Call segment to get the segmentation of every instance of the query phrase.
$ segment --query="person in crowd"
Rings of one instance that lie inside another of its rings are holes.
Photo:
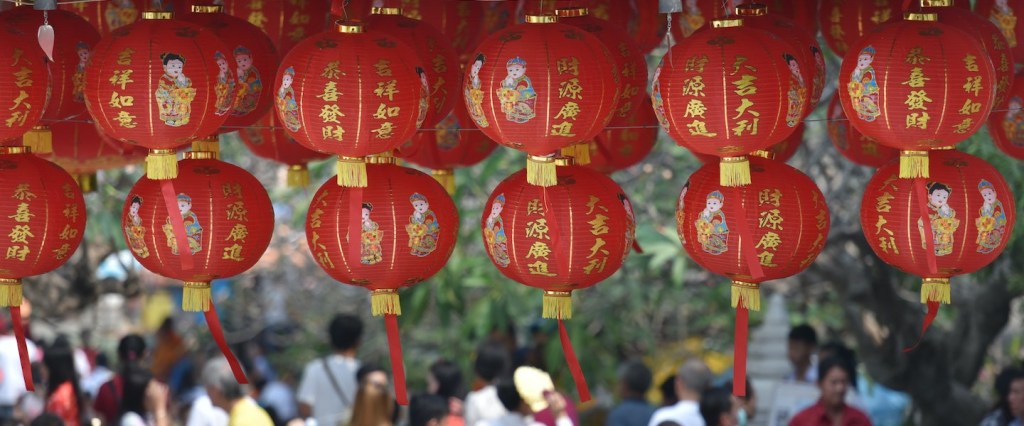
[[[746,426],[752,422],[757,412],[757,401],[755,391],[748,377],[745,381],[745,396],[741,397],[736,397],[738,400],[738,408],[736,412],[737,425],[741,426]],[[729,379],[723,386],[724,389],[729,390],[733,389],[733,382]]]
[[[699,410],[706,426],[735,426],[739,425],[737,413],[740,405],[738,398],[734,398],[731,394],[731,388],[720,388],[712,387],[704,391],[700,400]]]
[[[508,353],[505,346],[494,343],[484,343],[477,351],[474,367],[477,381],[484,383],[483,387],[468,394],[465,403],[465,415],[464,419],[467,426],[477,426],[486,420],[494,419],[506,414],[506,409],[499,398],[494,383],[496,379],[506,374],[509,367]]]
[[[95,366],[89,376],[82,379],[81,385],[83,393],[87,395],[94,401],[99,391],[104,384],[113,379],[117,375],[114,371],[110,369],[110,364],[107,355],[101,352],[96,355],[95,362]]]
[[[712,378],[712,372],[702,360],[693,359],[685,362],[680,368],[676,376],[675,387],[679,401],[674,405],[658,409],[651,418],[648,426],[655,426],[665,421],[674,421],[684,426],[704,426],[704,421],[700,413],[699,404],[701,395],[710,385]]]
[[[261,407],[264,407],[274,420],[277,425],[284,421],[296,418],[298,413],[294,393],[291,386],[283,381],[285,375],[282,375],[281,380],[273,379],[268,380],[260,374],[253,374],[252,382],[255,391],[253,395]]]
[[[868,426],[872,425],[866,414],[846,404],[845,400],[847,392],[850,386],[850,378],[855,374],[853,366],[848,359],[834,356],[823,360],[818,364],[817,381],[820,392],[819,401],[814,405],[800,412],[790,420],[789,426],[810,426],[829,425],[852,426]]]
[[[239,384],[232,371],[228,362],[222,358],[213,358],[207,362],[202,371],[202,382],[214,406],[218,407],[228,413],[228,426],[275,426],[268,414],[253,400],[248,395],[248,386]]]
[[[674,405],[678,402],[678,397],[676,394],[675,386],[676,376],[677,375],[673,374],[666,378],[659,386],[662,397],[661,407],[666,407]]]
[[[124,378],[129,369],[139,366],[147,355],[147,348],[146,343],[142,336],[135,334],[130,334],[121,338],[117,347],[117,353],[119,365],[118,373],[112,378],[101,385],[97,391],[93,404],[93,408],[96,415],[102,422],[114,422],[120,417],[122,402],[124,395]]]
[[[448,409],[449,403],[447,399],[438,394],[415,395],[410,401],[409,408],[409,419],[408,426],[452,426],[446,420],[450,418]]]
[[[624,363],[618,370],[618,392],[623,401],[611,410],[605,422],[605,426],[646,426],[656,409],[645,399],[645,395],[652,383],[652,374],[649,368],[640,361],[634,360]]]
[[[169,389],[166,385],[153,380],[152,373],[135,361],[122,368],[120,377],[123,389],[118,423],[110,423],[122,426],[171,426],[171,421],[168,411]]]
[[[29,426],[64,426],[68,425],[61,419],[61,417],[53,413],[45,412],[40,415],[34,418],[29,424]]]
[[[448,405],[446,424],[448,426],[464,426],[464,420],[463,415],[462,389],[463,383],[462,372],[456,364],[450,361],[441,359],[435,362],[431,365],[428,373],[427,380],[428,393],[444,398]]]
[[[1014,426],[1024,424],[1024,370],[1011,366],[1002,370],[995,380],[995,389],[999,399],[993,409],[982,421],[978,426]]]
[[[532,418],[533,413],[530,407],[524,400],[512,379],[503,378],[494,383],[496,393],[505,410],[505,414],[482,422],[484,426],[539,426],[544,425]],[[565,398],[556,392],[546,392],[544,397],[556,420],[556,426],[570,426],[574,424],[567,412]]]
[[[82,424],[86,409],[80,389],[78,376],[75,368],[74,351],[67,337],[62,335],[57,337],[51,346],[45,350],[43,360],[47,373],[47,388],[45,410],[58,415],[66,424]]]
[[[176,332],[173,318],[169,316],[163,322],[157,331],[156,336],[156,341],[152,355],[152,371],[156,379],[165,383],[170,383],[169,379],[176,364],[186,355],[187,349],[183,338]]]
[[[367,364],[360,367],[356,374],[356,378],[359,386],[355,398],[351,419],[347,424],[351,426],[392,426],[396,424],[398,412],[397,405],[389,392],[389,380],[386,370],[374,364]]]
[[[328,425],[349,424],[354,400],[357,389],[356,373],[361,363],[355,358],[363,331],[363,323],[358,317],[348,314],[340,314],[335,316],[329,324],[328,331],[332,353],[324,357],[313,360],[306,365],[296,394],[299,416],[303,418],[314,417],[318,425]]]
[[[3,378],[0,382],[0,421],[14,419],[16,405],[21,397],[27,393],[24,383],[24,378],[20,362],[20,357],[16,340],[9,322],[10,318],[5,315],[0,318],[0,329],[3,333],[0,337],[0,370],[3,374]],[[31,363],[41,361],[41,352],[31,339],[25,337],[26,345],[28,349],[29,358]]]
[[[791,329],[788,336],[787,355],[793,367],[793,371],[786,377],[786,381],[813,384],[817,382],[816,371],[814,360],[818,347],[818,339],[816,331],[809,324],[802,324],[796,326]]]

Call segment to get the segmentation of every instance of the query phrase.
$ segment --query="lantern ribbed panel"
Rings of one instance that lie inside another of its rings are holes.
[[[132,162],[133,158],[125,153],[123,145],[102,136],[92,122],[69,122],[54,123],[51,127],[54,139],[59,142],[54,144],[52,154],[46,158],[55,163],[71,174],[83,174],[92,173],[96,171],[122,167]]]
[[[758,150],[750,154],[771,159],[780,162],[786,162],[793,157],[802,144],[805,129],[805,125],[801,122],[793,133],[786,139],[763,150]],[[696,153],[693,153],[697,159],[706,164],[713,164],[718,162],[719,158],[715,156]]]
[[[995,73],[996,92],[994,105],[999,105],[1004,102],[1013,84],[1014,68],[1014,51],[1008,46],[999,29],[995,24],[976,14],[962,8],[948,8],[941,8],[927,9],[925,10],[938,12],[940,22],[948,24],[976,37],[981,42],[993,65]],[[962,4],[967,2],[955,2],[955,4]]]
[[[110,0],[112,1],[66,3],[59,4],[59,9],[70,11],[81,16],[104,36],[119,28],[132,24],[141,18],[141,13],[149,3],[143,0]]]
[[[264,31],[270,38],[276,47],[277,51],[282,57],[298,44],[306,38],[322,32],[328,28],[330,2],[326,1],[292,0],[259,1],[239,0],[225,0],[223,2],[227,13],[247,21]]]
[[[414,164],[431,169],[451,169],[457,167],[467,167],[475,165],[487,157],[496,149],[497,145],[482,132],[478,131],[465,109],[464,105],[458,104],[455,111],[439,123],[431,130],[419,131],[396,151],[395,155]]]
[[[880,25],[891,20],[899,20],[901,16],[901,3],[896,0],[821,0],[818,15],[822,35],[829,48],[837,55],[844,56],[861,37]]]
[[[1014,78],[1012,89],[1007,95],[1007,100],[997,106],[988,118],[988,129],[995,145],[1004,153],[1019,160],[1024,160],[1024,75],[1019,75]]]
[[[869,137],[863,135],[854,127],[850,125],[838,96],[834,96],[829,104],[827,129],[829,137],[833,145],[847,160],[860,165],[877,168],[899,158],[899,150],[881,144]]]
[[[645,99],[633,115],[624,119],[614,119],[607,128],[597,135],[590,145],[590,162],[586,167],[604,174],[609,174],[632,166],[642,161],[653,149],[657,141],[658,131],[658,121],[649,99]]]
[[[768,14],[757,16],[743,16],[744,25],[750,27],[764,30],[776,35],[790,47],[799,64],[801,74],[808,84],[808,101],[805,106],[802,118],[804,118],[812,112],[820,99],[825,85],[826,73],[826,67],[822,50],[816,39],[815,34],[800,26],[792,20],[779,14],[773,8],[767,7]]]
[[[974,7],[975,13],[995,24],[1007,42],[1008,46],[1013,51],[1013,58],[1019,61],[1024,60],[1024,22],[1021,22],[1021,17],[1024,17],[1024,2],[1008,0],[1004,2],[996,0],[978,0]],[[1000,2],[1006,6],[1001,6]]]
[[[663,14],[658,13],[659,0],[635,0],[636,7],[633,11],[629,3],[616,0],[597,0],[592,8],[592,14],[600,19],[611,21],[620,22],[621,16],[630,16],[627,26],[627,31],[645,54],[663,44],[667,33],[667,21]],[[607,15],[601,12],[603,3],[608,5]]]
[[[21,30],[12,25],[1,25],[0,36],[4,41],[0,46],[0,144],[11,144],[8,140],[21,136],[37,124],[43,115],[47,100],[48,78],[45,55],[39,46],[35,36]],[[19,140],[13,145],[22,145]]]
[[[287,133],[277,120],[276,112],[270,111],[254,127],[242,129],[238,133],[241,140],[252,153],[259,157],[279,162],[288,165],[304,165],[309,162],[329,158],[331,155],[313,151],[295,142]]]

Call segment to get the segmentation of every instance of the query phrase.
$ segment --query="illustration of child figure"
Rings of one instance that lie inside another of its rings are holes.
[[[297,131],[301,128],[301,124],[299,120],[299,113],[296,99],[294,89],[291,87],[295,76],[295,71],[293,67],[289,67],[283,72],[281,87],[278,92],[277,103],[278,116],[284,124],[286,128],[292,131]]]
[[[978,185],[978,189],[984,201],[983,205],[979,210],[979,217],[975,220],[978,232],[977,242],[978,246],[977,252],[985,254],[991,253],[998,248],[1001,243],[1006,230],[1007,218],[1002,203],[998,199],[994,186],[986,180],[981,180]]]
[[[128,215],[124,228],[125,234],[128,240],[128,244],[131,250],[140,258],[147,258],[150,254],[147,246],[145,242],[145,229],[142,225],[142,221],[139,212],[143,203],[142,198],[136,195],[131,197]]]
[[[196,89],[192,87],[192,81],[182,72],[185,64],[185,59],[177,53],[165,52],[160,57],[163,65],[164,73],[158,83],[158,87],[155,93],[158,105],[160,120],[170,127],[178,127],[187,125],[190,119],[191,103],[196,95]]]
[[[959,227],[960,221],[956,217],[956,213],[948,204],[948,200],[951,194],[951,187],[939,182],[928,182],[926,187],[928,192],[928,207],[931,211],[928,216],[931,224],[931,230],[934,243],[934,251],[936,256],[942,256],[951,254],[954,243],[954,234]],[[918,221],[918,227],[922,242],[922,248],[927,248],[923,218]]]
[[[684,185],[678,197],[676,215],[675,214],[677,225],[677,232],[683,245],[685,245],[686,241],[684,233],[685,221],[684,207],[685,205],[685,197],[688,191],[690,184],[688,180]]]
[[[795,57],[787,52],[783,56],[791,73],[788,95],[788,106],[786,118],[786,124],[790,127],[795,127],[800,122],[808,97],[806,85],[801,73],[799,65]]]
[[[485,61],[485,56],[479,53],[474,60],[470,67],[470,76],[464,88],[464,96],[468,99],[470,104],[468,110],[471,117],[479,128],[485,128],[490,126],[482,108],[482,105],[484,93],[482,89],[482,84],[479,74],[482,67]]]
[[[108,4],[104,16],[110,31],[135,22],[138,16],[138,12],[132,0],[113,0]]]
[[[1009,47],[1013,48],[1017,45],[1017,41],[1015,33],[1015,28],[1017,19],[1014,15],[1013,9],[1009,7],[1007,0],[995,0],[994,4],[990,12],[989,18],[999,29],[1006,40]]]
[[[685,0],[684,11],[680,17],[679,23],[681,27],[681,31],[684,37],[688,37],[705,24],[705,20],[696,0]]]
[[[366,265],[372,265],[378,263],[383,259],[381,242],[383,232],[379,229],[379,225],[369,217],[373,209],[372,204],[364,202],[361,209],[362,218],[361,225],[361,253],[360,263]]]
[[[76,70],[72,77],[73,87],[73,98],[74,102],[83,103],[84,101],[85,72],[89,63],[90,55],[90,49],[84,42],[80,41],[76,45],[76,49],[79,60]]]
[[[715,255],[719,255],[725,253],[728,249],[728,238],[729,230],[727,225],[725,216],[721,209],[724,203],[724,195],[718,191],[714,191],[708,194],[705,208],[698,219],[695,223],[698,241],[705,252]]]
[[[813,93],[821,94],[825,83],[826,71],[826,67],[823,55],[819,48],[811,45],[810,49],[814,60],[815,68],[815,72],[812,78],[812,89]]]
[[[499,194],[495,199],[492,204],[490,213],[485,223],[484,235],[487,249],[493,260],[501,267],[508,267],[510,260],[507,249],[507,239],[501,214],[506,201],[504,194]]]
[[[670,125],[665,112],[664,102],[660,90],[660,82],[661,64],[655,69],[652,84],[652,94],[651,92],[652,101],[655,113],[661,127],[668,131]]]
[[[526,61],[517,56],[506,62],[507,76],[501,83],[501,87],[496,91],[501,103],[502,110],[506,115],[506,119],[515,123],[525,123],[536,116],[535,106],[536,102],[536,93],[532,85],[530,78],[526,76]]]
[[[251,51],[247,48],[243,46],[239,46],[234,49],[234,54],[237,67],[238,89],[235,100],[232,115],[237,116],[244,116],[256,109],[258,103],[263,89],[262,83],[259,72],[253,65],[253,59]]]
[[[633,247],[636,237],[636,225],[635,216],[630,201],[624,194],[620,193],[618,197],[624,208],[627,216],[627,225],[625,235],[625,245],[626,249],[623,255],[623,261],[627,258]]]
[[[218,51],[213,55],[218,66],[218,72],[217,83],[215,84],[216,104],[215,115],[224,115],[231,111],[236,97],[234,93],[235,85],[235,80],[231,72],[228,60],[222,52]]]
[[[1024,100],[1019,96],[1012,96],[1008,101],[1008,109],[1004,117],[1002,125],[1005,137],[1013,146],[1020,147],[1024,147],[1024,109]]]
[[[417,128],[419,128],[423,123],[426,117],[429,107],[429,103],[430,91],[427,77],[422,67],[416,67],[416,71],[419,77],[421,84],[421,91],[417,119]]]
[[[860,51],[855,69],[851,73],[851,77],[847,87],[853,107],[859,119],[870,122],[875,120],[880,114],[878,103],[878,95],[879,89],[876,79],[875,72],[871,64],[876,54],[876,50],[870,45]]]
[[[429,203],[425,196],[415,193],[410,196],[410,201],[414,209],[413,213],[410,217],[410,223],[406,225],[406,229],[409,236],[409,245],[412,256],[424,257],[430,254],[436,249],[440,228],[436,214],[429,207]]]
[[[192,211],[192,201],[190,196],[180,192],[177,196],[177,202],[183,221],[185,229],[187,241],[191,254],[197,254],[201,249],[203,228],[199,222],[197,215]],[[179,250],[170,216],[162,228],[165,234],[167,245],[171,250],[172,254],[176,255],[179,254]]]

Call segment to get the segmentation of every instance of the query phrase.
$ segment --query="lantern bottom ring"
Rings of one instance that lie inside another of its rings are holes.
[[[4,307],[13,306],[20,306],[23,300],[22,285],[22,281],[19,279],[12,279],[0,278],[0,306]]]
[[[551,318],[560,320],[567,319],[571,319],[572,315],[572,304],[571,291],[545,291],[543,298],[543,307],[542,318]]]

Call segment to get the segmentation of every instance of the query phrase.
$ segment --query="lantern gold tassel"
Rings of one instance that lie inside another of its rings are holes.
[[[530,155],[527,161],[527,181],[532,185],[544,187],[549,187],[557,185],[557,170],[553,157],[537,156]]]
[[[8,279],[0,278],[0,307],[19,306],[21,305],[23,300],[22,283],[20,279]]]
[[[950,304],[951,302],[950,282],[948,278],[924,278],[920,294],[920,300],[922,304],[926,304],[929,302],[940,302],[944,304]]]
[[[308,168],[305,164],[300,164],[298,165],[289,165],[287,172],[287,187],[292,188],[302,188],[307,187],[310,183],[310,176]]]
[[[742,303],[746,309],[759,312],[761,303],[760,298],[759,285],[755,283],[737,281],[733,281],[731,288],[731,307],[736,308]]]
[[[571,292],[565,291],[545,291],[543,296],[542,313],[542,318],[550,318],[562,320],[565,319],[571,319],[572,315],[572,303]]]
[[[916,178],[929,178],[929,164],[928,151],[901,151],[900,156],[899,177],[907,179]]]
[[[182,310],[188,312],[206,312],[210,310],[211,300],[211,284],[208,282],[184,282],[182,305]]]
[[[176,152],[172,149],[155,149],[150,151],[146,158],[145,166],[146,168],[146,174],[149,179],[160,180],[167,180],[176,178],[178,174],[177,159]]]
[[[213,154],[213,158],[220,159],[220,144],[217,136],[213,136],[211,137],[198,139],[192,142],[191,149],[192,151],[205,152],[209,152]]]
[[[561,149],[561,155],[574,158],[576,165],[585,165],[590,164],[591,160],[590,155],[591,142],[582,142],[568,146]]]
[[[444,187],[448,194],[454,196],[456,189],[456,182],[454,172],[452,169],[435,169],[431,171],[432,177]]]
[[[397,290],[391,289],[374,290],[371,294],[372,316],[397,315],[401,315],[401,311],[400,298]]]
[[[23,136],[23,145],[31,148],[32,152],[39,154],[48,154],[52,153],[52,130],[47,126],[35,126]]]
[[[752,182],[750,173],[749,162],[746,156],[740,156],[738,157],[722,157],[720,164],[720,185],[728,187],[736,187],[748,185]]]
[[[83,174],[74,174],[73,177],[78,184],[82,192],[85,193],[95,192],[97,188],[97,177],[95,173],[87,173]]]
[[[359,157],[349,157],[339,156],[337,162],[337,178],[339,186],[348,187],[355,187],[362,188],[367,186],[367,180],[366,163],[365,158]]]

